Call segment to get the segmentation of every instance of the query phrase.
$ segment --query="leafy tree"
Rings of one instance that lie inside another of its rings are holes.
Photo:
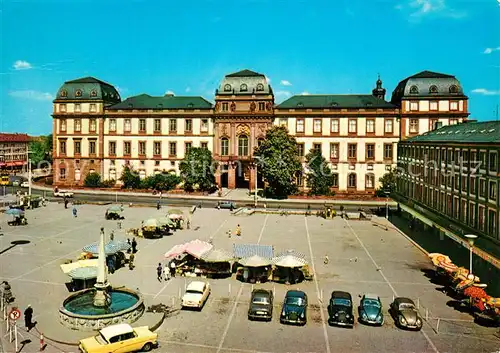
[[[184,160],[180,164],[179,168],[181,173],[181,177],[184,184],[184,189],[187,191],[192,191],[196,188],[202,191],[209,191],[213,189],[215,185],[214,167],[216,166],[212,156],[211,151],[205,148],[198,148],[192,147],[187,153]]]
[[[267,184],[266,194],[271,197],[280,198],[285,198],[298,190],[295,181],[295,177],[297,173],[302,171],[302,166],[299,159],[296,139],[289,135],[286,127],[274,126],[266,132],[266,136],[261,145],[255,149],[254,154],[259,163],[258,168]]]
[[[46,136],[42,136],[38,139],[30,142],[29,144],[30,156],[31,162],[34,167],[49,167],[52,163],[52,146],[53,148],[52,133]]]
[[[312,149],[306,156],[306,160],[309,171],[306,177],[308,186],[310,187],[309,193],[312,195],[331,195],[331,188],[333,185],[334,181],[332,173],[327,161],[323,156],[320,151]]]
[[[96,188],[101,186],[101,176],[97,173],[93,172],[95,173],[89,173],[86,177],[84,181],[84,186],[89,187]]]
[[[397,172],[395,168],[393,168],[378,179],[381,184],[380,188],[376,190],[376,195],[379,196],[386,196],[385,192],[389,192],[392,193],[396,190]]]
[[[174,189],[181,181],[180,177],[174,174],[168,173],[159,173],[161,174],[156,174],[148,177],[144,179],[141,183],[145,189],[152,189],[160,191],[166,191]]]
[[[141,180],[137,172],[134,171],[130,166],[126,165],[123,170],[119,180],[123,182],[123,187],[126,188],[139,189],[141,185]]]

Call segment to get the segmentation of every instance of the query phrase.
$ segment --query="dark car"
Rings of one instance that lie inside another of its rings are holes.
[[[273,311],[273,295],[272,291],[268,291],[263,289],[256,289],[252,291],[249,307],[248,314],[249,320],[260,319],[271,320]]]
[[[349,293],[341,291],[333,291],[331,295],[330,301],[328,307],[328,311],[329,315],[328,324],[333,325],[353,327],[354,325],[353,304],[351,295]]]
[[[220,209],[229,209],[232,211],[237,208],[234,202],[230,201],[219,201],[217,205],[217,208]]]
[[[286,294],[283,305],[282,311],[280,317],[280,323],[296,324],[305,325],[307,321],[307,307],[308,303],[307,296],[304,292],[296,290],[289,290]]]
[[[359,321],[363,323],[368,324],[378,325],[382,326],[384,322],[384,317],[382,309],[382,304],[379,296],[372,294],[366,294],[361,297],[360,303],[358,309],[359,317]]]
[[[421,330],[423,323],[422,317],[420,315],[414,303],[411,299],[403,297],[399,297],[394,299],[394,300],[390,307],[390,312],[392,316],[395,321],[396,326],[403,328],[415,330]]]

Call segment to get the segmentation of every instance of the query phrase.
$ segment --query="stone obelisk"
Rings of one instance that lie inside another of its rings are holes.
[[[108,292],[110,285],[107,279],[107,273],[106,258],[104,240],[104,230],[105,229],[101,228],[100,238],[98,252],[98,265],[97,280],[95,285],[96,293],[94,299],[94,306],[101,307],[105,307],[111,305],[111,300],[110,296]]]

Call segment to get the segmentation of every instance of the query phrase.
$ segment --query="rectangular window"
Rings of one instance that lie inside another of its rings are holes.
[[[201,129],[200,127],[201,132],[208,132],[209,127],[208,120],[209,119],[201,119]]]
[[[367,119],[366,122],[366,133],[375,133],[375,120],[373,119]]]
[[[60,130],[61,132],[65,132],[66,130],[67,124],[66,119],[61,119],[60,122]]]
[[[74,122],[74,128],[75,132],[80,132],[81,130],[81,119],[75,119]]]
[[[394,120],[392,119],[385,119],[385,133],[388,134],[392,134],[394,131]]]
[[[206,142],[201,142],[201,148],[208,149],[208,143]]]
[[[489,199],[495,201],[496,201],[497,197],[497,185],[495,181],[490,181],[489,184]]]
[[[139,132],[144,132],[142,133],[146,132],[146,119],[139,119]]]
[[[109,124],[109,131],[113,132],[117,132],[116,131],[117,126],[116,119],[110,119]]]
[[[486,187],[487,189],[486,180],[484,179],[480,179],[479,184],[479,195],[480,197],[485,198],[486,196]]]
[[[468,222],[471,227],[474,227],[475,225],[475,207],[474,203],[470,203],[469,206],[469,217]]]
[[[124,122],[124,131],[127,132],[131,132],[131,119],[125,119]]]
[[[60,177],[60,179],[66,179],[66,169],[64,168],[62,168],[58,171],[60,171],[59,175]]]
[[[109,155],[113,155],[112,156],[116,155],[116,142],[114,141],[110,141],[109,144]]]
[[[170,142],[169,145],[169,156],[174,157],[177,155],[177,146],[176,142]]]
[[[313,150],[316,152],[322,153],[322,148],[321,143],[314,143],[313,146]]]
[[[413,134],[418,134],[419,130],[419,120],[417,119],[410,119],[409,124],[409,132]]]
[[[333,173],[332,176],[332,187],[337,188],[338,188],[338,175],[337,173]]]
[[[96,154],[96,141],[89,141],[89,154],[93,155]]]
[[[451,101],[450,104],[450,110],[453,111],[458,111],[458,106],[459,106],[457,101]]]
[[[153,154],[156,156],[160,156],[161,154],[161,142],[157,141],[154,141],[153,146],[154,147],[153,150]]]
[[[488,217],[488,230],[489,234],[496,237],[497,229],[497,221],[496,219],[497,215],[495,211],[493,210],[489,210]]]
[[[60,141],[59,146],[59,150],[60,154],[66,154],[66,142],[67,141],[64,140]]]
[[[226,138],[222,138],[221,141],[221,156],[228,156],[229,154],[229,140]]]
[[[450,125],[457,125],[458,123],[458,119],[450,119],[449,122]]]
[[[161,132],[161,119],[154,119],[154,132]]]
[[[223,102],[222,105],[222,111],[228,111],[228,104],[227,102]]]
[[[96,119],[90,119],[89,124],[89,131],[94,132],[96,131]]]
[[[469,193],[471,196],[475,196],[476,192],[476,178],[472,177],[470,179],[470,188]]]
[[[418,102],[410,102],[410,111],[417,111],[419,110],[419,106]]]
[[[244,136],[240,136],[238,139],[238,155],[241,156],[248,156],[249,152],[249,142],[248,138]]]
[[[299,133],[304,133],[304,119],[297,119],[296,122],[296,132]]]
[[[62,112],[66,112],[66,104],[60,104],[59,107],[59,111]]]
[[[332,119],[331,122],[331,132],[334,133],[339,133],[339,119]]]
[[[77,154],[81,154],[81,141],[77,140],[78,141],[74,141],[74,153]]]
[[[357,145],[355,144],[348,144],[348,158],[351,159],[357,159]]]
[[[335,160],[339,158],[339,144],[337,143],[330,143],[330,159],[334,159]]]
[[[429,119],[429,131],[431,131],[435,129],[436,129],[436,125],[439,120],[437,119]]]
[[[384,159],[388,159],[392,160],[393,158],[393,145],[391,144],[384,144]]]
[[[478,219],[479,229],[482,231],[484,231],[485,227],[485,210],[484,206],[479,205],[478,215]]]
[[[125,142],[124,143],[124,155],[129,156],[131,155],[131,142],[127,141]]]
[[[298,156],[303,157],[304,155],[304,143],[298,143],[297,146]]]
[[[348,124],[348,132],[351,133],[356,133],[357,131],[357,120],[355,119],[349,119]]]
[[[185,154],[187,154],[192,147],[192,143],[190,142],[185,142]]]
[[[75,108],[75,112],[78,113],[82,112],[81,111],[81,104],[76,103],[74,107]]]
[[[265,102],[260,102],[258,103],[259,109],[260,111],[264,111],[265,109]]]
[[[91,103],[90,106],[90,112],[94,113],[97,112],[97,105],[95,103]]]
[[[314,119],[313,124],[313,132],[316,133],[321,133],[322,129],[322,123],[321,119]]]
[[[498,169],[498,157],[496,152],[490,152],[489,155],[489,166],[488,168],[490,172],[496,172]]]
[[[438,102],[436,101],[430,101],[429,106],[429,110],[432,111],[438,111]]]
[[[169,119],[169,133],[176,133],[177,129],[177,120],[175,119]]]
[[[366,144],[366,159],[374,159],[375,157],[375,144]]]
[[[287,118],[280,118],[280,120],[279,125],[282,126],[287,127],[288,123],[288,122]]]
[[[139,149],[138,154],[142,156],[146,155],[146,142],[144,141],[139,141],[139,145],[138,143]]]
[[[192,123],[192,119],[186,119],[185,122],[185,131],[188,132],[192,132],[192,127],[193,127]]]

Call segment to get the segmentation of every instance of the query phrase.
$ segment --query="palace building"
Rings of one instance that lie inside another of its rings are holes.
[[[401,81],[394,92],[390,102],[385,100],[386,92],[379,77],[371,94],[323,95],[297,95],[275,105],[273,90],[264,75],[248,70],[225,75],[215,93],[214,104],[200,96],[152,96],[144,94],[123,99],[112,85],[91,77],[65,82],[57,93],[53,108],[54,164],[54,185],[81,186],[86,175],[93,172],[99,173],[104,180],[118,180],[125,165],[130,165],[144,177],[160,172],[179,172],[179,164],[190,147],[209,148],[218,164],[216,179],[219,186],[231,188],[253,188],[256,182],[262,186],[262,180],[254,163],[253,150],[265,136],[267,129],[274,125],[283,125],[298,140],[300,157],[304,157],[312,149],[321,150],[323,155],[330,163],[334,173],[335,189],[338,193],[374,193],[380,177],[397,164],[397,141],[430,130],[435,122],[444,125],[459,123],[468,118],[467,99],[457,79],[452,76],[425,71]],[[297,175],[297,183],[306,188],[303,175]]]

